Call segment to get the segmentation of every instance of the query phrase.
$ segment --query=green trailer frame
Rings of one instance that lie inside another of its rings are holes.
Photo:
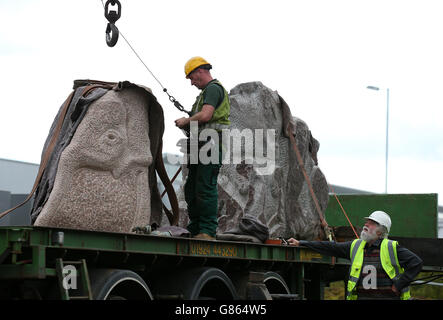
[[[326,269],[343,267],[347,270],[348,261],[318,254],[306,248],[283,245],[272,245],[243,242],[198,240],[190,238],[163,237],[159,236],[101,232],[40,227],[0,227],[0,281],[5,280],[12,281],[53,279],[59,286],[62,278],[61,267],[67,264],[77,263],[88,268],[117,268],[135,271],[141,274],[162,269],[173,272],[174,268],[194,266],[209,266],[218,267],[229,272],[241,270],[259,271],[284,270],[290,274],[288,284],[292,292],[300,297],[319,295],[320,291],[315,286],[319,284],[314,281],[306,286],[306,273],[320,267]],[[89,296],[88,279],[84,279],[84,285],[87,290],[81,297]],[[70,298],[62,295],[64,299]]]

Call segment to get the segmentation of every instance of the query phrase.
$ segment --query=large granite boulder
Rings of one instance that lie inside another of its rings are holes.
[[[56,148],[53,154],[59,153],[58,159],[52,161],[46,170],[56,169],[51,182],[51,177],[42,178],[37,194],[37,202],[33,211],[34,225],[100,231],[123,232],[131,232],[133,227],[145,226],[153,222],[161,223],[161,203],[158,193],[155,172],[152,168],[160,149],[163,130],[163,114],[160,106],[147,89],[129,83],[120,88],[107,90],[89,104],[82,102],[86,97],[73,101],[64,122],[65,131],[61,131],[58,145],[64,145],[62,151]],[[83,117],[74,130],[68,128],[66,122],[71,123],[79,104],[86,106]],[[150,121],[150,113],[157,118]],[[63,141],[63,136],[73,136]],[[55,133],[51,130],[48,140]],[[151,215],[152,205],[156,213]],[[153,122],[157,124],[150,127]]]
[[[262,130],[264,156],[252,159],[242,156],[241,161],[233,162],[234,152],[233,141],[229,150],[231,161],[221,167],[218,180],[219,204],[218,219],[219,223],[217,233],[222,234],[237,229],[243,217],[253,217],[268,227],[270,238],[289,237],[311,240],[325,238],[324,228],[322,227],[319,215],[315,208],[313,200],[297,160],[296,155],[285,128],[291,126],[295,133],[295,139],[323,215],[328,203],[328,185],[324,175],[318,166],[317,155],[319,144],[312,136],[307,124],[302,120],[292,116],[288,106],[278,93],[266,87],[260,81],[236,85],[230,92],[231,110],[231,130],[239,129],[233,136],[246,132],[246,128],[259,135],[245,136],[240,142],[244,151],[253,145],[254,155],[262,155],[262,150],[256,150],[261,143],[258,138]],[[185,227],[187,223],[186,204],[183,200],[183,194],[179,194],[181,213],[181,226]],[[186,170],[183,170],[185,180]]]
[[[57,123],[61,123],[61,131],[56,140],[56,144],[35,194],[32,216],[33,225],[101,231],[130,232],[133,228],[155,223],[159,225],[168,224],[163,218],[162,205],[157,186],[155,166],[160,156],[164,123],[162,108],[148,89],[127,82],[105,88],[99,88],[86,95],[82,94],[82,87],[77,87],[65,116],[61,108],[50,131],[43,153],[49,148],[56,131]],[[328,184],[317,163],[318,141],[313,138],[306,123],[292,116],[288,106],[276,91],[272,91],[259,82],[239,84],[230,91],[231,109],[231,135],[232,142],[227,154],[228,162],[223,164],[218,178],[219,205],[217,234],[227,233],[238,229],[244,218],[257,220],[268,227],[270,238],[325,239],[324,231],[286,130],[289,126],[295,133],[295,138],[315,194],[324,213],[328,200]],[[179,192],[180,219],[178,225],[185,228],[188,222],[183,192]],[[186,181],[186,167],[182,181]],[[240,155],[236,146],[240,146]]]

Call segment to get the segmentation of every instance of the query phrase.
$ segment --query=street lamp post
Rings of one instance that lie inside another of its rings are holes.
[[[385,193],[387,193],[387,189],[388,165],[388,144],[389,138],[388,140],[389,134],[389,88],[387,88],[386,91],[387,102],[386,103],[386,130],[385,149]],[[378,87],[372,86],[367,86],[367,89],[374,90],[378,91],[380,89]]]

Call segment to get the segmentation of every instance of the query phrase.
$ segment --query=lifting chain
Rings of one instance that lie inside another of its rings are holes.
[[[163,91],[168,95],[169,99],[174,105],[178,110],[186,113],[190,116],[192,116],[192,112],[190,111],[185,110],[184,108],[179,101],[174,98],[173,96],[168,93],[166,88],[163,88]]]

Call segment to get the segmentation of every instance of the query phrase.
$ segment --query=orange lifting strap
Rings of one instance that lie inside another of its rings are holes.
[[[329,185],[330,188],[334,196],[342,210],[342,211],[350,225],[357,239],[359,239],[359,237],[354,227],[345,211],[334,190],[335,189],[331,186],[333,185]]]

